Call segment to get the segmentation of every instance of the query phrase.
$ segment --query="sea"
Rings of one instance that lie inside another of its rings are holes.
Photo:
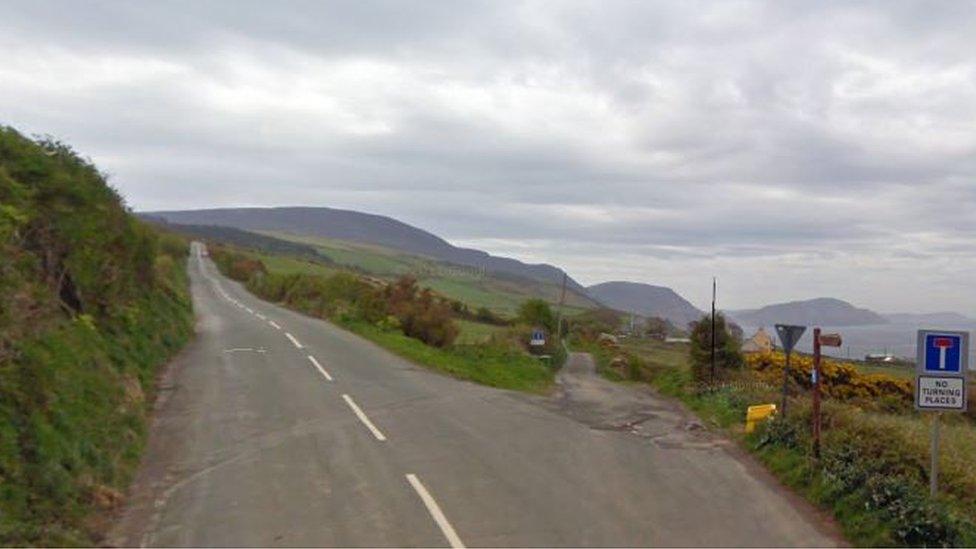
[[[970,369],[976,368],[976,323],[927,325],[912,323],[889,323],[885,324],[835,327],[821,326],[823,333],[840,333],[844,344],[838,348],[822,347],[823,354],[845,359],[864,360],[867,354],[890,354],[895,357],[914,361],[916,357],[916,339],[918,329],[969,331],[970,335]],[[805,333],[795,348],[799,352],[812,353],[812,326]],[[743,325],[744,337],[749,338],[757,331],[759,327]],[[765,326],[765,331],[776,339],[774,326]]]

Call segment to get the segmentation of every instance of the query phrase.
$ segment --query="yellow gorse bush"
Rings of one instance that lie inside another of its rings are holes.
[[[886,397],[890,397],[910,403],[913,398],[913,386],[910,381],[879,373],[863,373],[853,364],[824,358],[821,363],[821,371],[822,389],[826,395],[843,400]],[[782,382],[785,354],[777,352],[746,355],[746,365],[764,381],[774,385]],[[811,374],[813,367],[813,360],[811,356],[795,355],[791,359],[790,378],[797,384],[806,388],[811,388]]]

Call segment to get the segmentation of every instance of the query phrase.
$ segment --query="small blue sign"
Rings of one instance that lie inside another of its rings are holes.
[[[962,371],[962,337],[958,335],[944,334],[926,334],[925,343],[925,372],[950,372],[957,373]]]
[[[964,375],[966,369],[968,346],[968,334],[960,332],[921,331],[919,339],[919,371],[930,374]]]

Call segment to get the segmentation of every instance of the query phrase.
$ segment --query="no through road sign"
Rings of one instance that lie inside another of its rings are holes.
[[[919,374],[936,375],[964,376],[968,368],[968,352],[969,336],[968,332],[948,331],[920,330],[918,334],[917,370]]]
[[[966,411],[966,389],[968,365],[969,332],[930,330],[919,330],[917,338],[917,351],[915,405],[918,410],[947,411]]]

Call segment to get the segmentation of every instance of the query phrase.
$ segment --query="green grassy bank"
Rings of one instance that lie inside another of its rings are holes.
[[[0,128],[0,307],[0,545],[91,545],[99,542],[108,512],[118,504],[139,460],[144,443],[157,369],[192,336],[192,314],[185,269],[187,246],[180,238],[156,233],[135,219],[95,167],[58,142],[28,140],[10,128]]]

